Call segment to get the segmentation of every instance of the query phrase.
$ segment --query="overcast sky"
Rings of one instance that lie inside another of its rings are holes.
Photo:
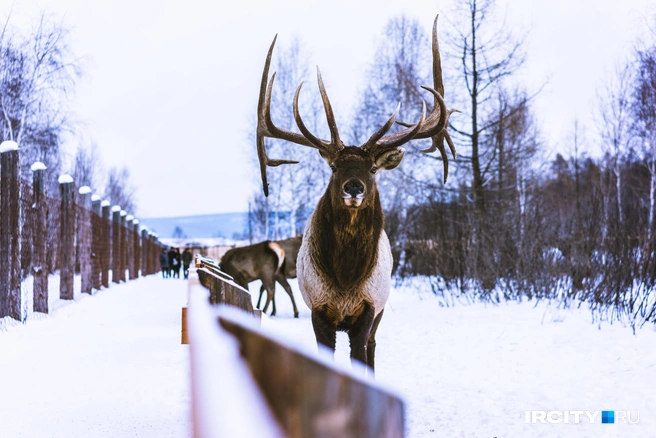
[[[248,200],[259,183],[250,159],[255,153],[255,145],[247,139],[253,125],[259,84],[266,52],[274,34],[279,33],[279,44],[287,44],[297,35],[312,55],[312,65],[319,65],[336,113],[348,114],[384,26],[390,18],[403,14],[417,19],[429,30],[436,12],[444,14],[450,6],[449,0],[322,0],[230,1],[184,0],[15,0],[13,7],[15,21],[34,19],[44,10],[63,18],[64,26],[71,27],[73,52],[84,58],[85,76],[77,87],[74,104],[78,117],[86,123],[86,132],[100,147],[102,157],[108,165],[127,165],[137,188],[138,217],[178,216],[247,210]],[[571,129],[575,117],[588,124],[596,94],[608,69],[629,53],[637,36],[646,33],[648,19],[654,12],[653,1],[641,0],[507,0],[510,27],[529,30],[526,76],[534,86],[549,81],[535,105],[545,139],[555,151]],[[9,11],[9,0],[0,1],[0,13]],[[67,147],[75,149],[75,139]]]

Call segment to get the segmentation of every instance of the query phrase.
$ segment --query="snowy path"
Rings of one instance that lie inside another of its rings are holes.
[[[632,335],[630,329],[605,323],[600,330],[591,322],[588,310],[555,310],[543,305],[509,303],[497,306],[461,305],[449,308],[441,307],[427,285],[417,281],[411,286],[393,290],[377,336],[377,381],[397,390],[406,403],[407,437],[484,437],[595,437],[656,437],[656,333],[651,326]],[[180,346],[180,308],[186,301],[186,282],[150,277],[104,290],[92,297],[76,295],[76,303],[61,303],[54,314],[0,331],[0,438],[27,437],[190,437],[187,346]],[[294,319],[289,298],[278,287],[278,317],[263,316],[262,327],[287,338],[301,348],[316,350],[309,312],[292,281],[301,318]],[[623,410],[641,414],[639,425],[590,423],[582,420],[580,424],[525,424],[525,410]],[[348,364],[348,338],[339,333],[337,361]],[[252,293],[259,291],[259,283],[249,285]]]
[[[93,297],[76,295],[76,302],[61,307],[50,316],[30,320],[23,326],[12,326],[0,334],[0,438],[140,437],[191,437],[188,378],[188,347],[180,345],[180,309],[186,302],[186,282],[182,280],[165,280],[152,276],[100,291]]]

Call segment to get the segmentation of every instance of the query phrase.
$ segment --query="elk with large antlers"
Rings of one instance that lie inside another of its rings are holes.
[[[387,133],[394,124],[399,110],[399,105],[389,120],[361,146],[347,146],[341,141],[333,112],[319,71],[317,70],[318,83],[330,131],[330,140],[320,139],[310,132],[303,122],[299,110],[298,99],[302,83],[297,88],[293,103],[293,114],[300,133],[279,129],[272,121],[270,107],[275,72],[269,81],[269,68],[276,37],[272,42],[265,63],[258,104],[257,147],[264,192],[268,197],[266,166],[298,163],[290,160],[271,159],[267,156],[264,141],[265,137],[282,139],[300,145],[317,149],[330,167],[333,173],[327,188],[307,224],[297,263],[299,286],[304,300],[311,310],[311,318],[317,342],[335,350],[337,330],[348,332],[352,357],[374,369],[375,337],[391,287],[392,257],[388,238],[383,228],[384,220],[375,175],[379,170],[391,170],[399,165],[405,153],[402,145],[414,139],[432,138],[432,147],[421,151],[427,153],[439,150],[443,160],[445,182],[448,174],[448,160],[444,144],[445,139],[455,159],[455,148],[446,129],[449,113],[443,99],[444,92],[437,36],[437,16],[432,32],[433,87],[421,87],[433,94],[434,106],[427,116],[424,102],[421,117],[417,123],[393,133]]]

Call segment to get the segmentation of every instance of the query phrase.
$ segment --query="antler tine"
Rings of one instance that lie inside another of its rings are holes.
[[[383,150],[389,149],[403,145],[415,137],[422,128],[426,119],[426,106],[425,102],[422,102],[422,112],[419,121],[413,126],[404,130],[383,137],[368,149],[374,154],[375,154]]]
[[[383,126],[370,137],[367,141],[362,147],[363,150],[368,150],[374,146],[378,140],[386,134],[394,123],[398,114],[400,109],[401,103],[399,102],[393,114]]]
[[[437,35],[437,24],[439,15],[438,13],[434,21],[432,32],[432,41],[433,63],[433,73],[434,89],[444,98],[444,92],[443,77],[441,63],[441,59],[439,49],[439,45]]]
[[[298,100],[303,83],[302,81],[297,88],[294,97],[293,108],[293,112],[296,123],[298,127],[302,133],[309,141],[313,143],[316,148],[329,153],[329,154],[334,153],[334,149],[331,144],[325,142],[312,134],[306,126],[301,118],[299,109]]]
[[[269,49],[265,63],[261,83],[257,109],[258,115],[258,119],[256,135],[256,143],[264,194],[268,197],[268,186],[266,170],[266,166],[275,167],[284,164],[297,164],[298,162],[293,160],[277,159],[272,159],[268,157],[266,152],[265,137],[276,138],[286,140],[301,145],[316,148],[317,146],[303,135],[290,131],[283,130],[275,126],[271,118],[270,109],[272,91],[275,78],[274,72],[269,83],[269,76],[268,78],[273,49],[277,39],[277,34],[273,40]]]
[[[329,129],[331,134],[331,144],[335,146],[337,150],[342,149],[344,146],[340,139],[337,126],[332,108],[326,91],[324,85],[320,71],[317,65],[317,78],[320,91],[325,111]]]

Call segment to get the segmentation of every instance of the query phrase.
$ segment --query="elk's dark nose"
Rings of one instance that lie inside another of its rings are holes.
[[[351,196],[351,197],[355,197],[358,195],[362,194],[364,191],[364,186],[359,180],[355,179],[350,179],[344,186],[344,192]]]

